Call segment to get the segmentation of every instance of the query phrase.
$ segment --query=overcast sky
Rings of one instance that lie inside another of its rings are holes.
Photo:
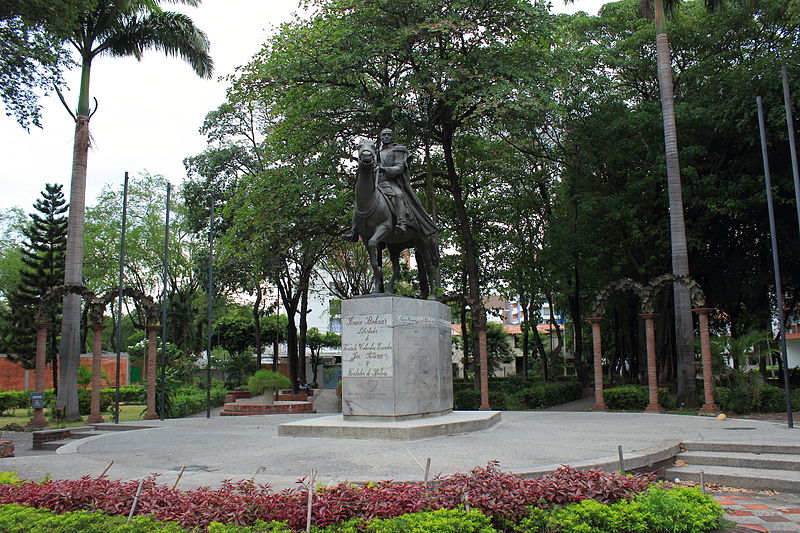
[[[91,205],[104,184],[121,184],[125,170],[132,174],[144,171],[163,175],[175,185],[185,179],[184,158],[202,152],[206,140],[198,131],[206,114],[224,102],[227,83],[219,78],[232,73],[236,67],[246,63],[281,22],[288,21],[298,9],[298,0],[205,0],[198,9],[173,4],[167,7],[189,13],[197,26],[207,33],[211,43],[211,53],[215,63],[215,74],[212,80],[202,80],[181,60],[153,51],[146,53],[141,63],[129,58],[99,57],[93,63],[90,96],[98,98],[99,107],[91,122],[92,145],[89,153],[87,183],[87,205]],[[16,205],[28,212],[46,183],[62,183],[68,199],[72,156],[74,123],[57,98],[53,96],[43,100],[43,129],[32,127],[29,134],[11,117],[0,116],[0,144],[3,163],[0,167],[0,210]],[[595,14],[604,0],[580,0],[567,7],[557,0],[554,11],[569,12],[580,10]],[[75,109],[80,70],[76,68],[66,76],[71,91],[65,92],[67,103]]]

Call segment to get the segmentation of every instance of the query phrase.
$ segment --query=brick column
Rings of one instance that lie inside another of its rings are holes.
[[[489,410],[491,409],[489,401],[488,364],[488,349],[486,329],[486,325],[484,324],[483,328],[478,330],[478,337],[479,353],[474,355],[481,357],[480,362],[480,378],[481,400],[479,410]]]
[[[710,308],[698,308],[692,310],[698,314],[701,345],[704,392],[704,405],[700,408],[700,413],[713,414],[718,413],[721,409],[714,403],[713,386],[713,375],[708,316],[712,309]]]
[[[36,329],[37,334],[36,339],[36,361],[35,380],[34,391],[43,394],[45,386],[46,358],[46,352],[47,330],[54,324],[45,322],[36,322],[33,325]],[[33,410],[33,415],[28,424],[29,429],[38,430],[48,428],[49,426],[43,414],[43,408],[37,408]]]
[[[647,412],[661,412],[662,410],[658,402],[657,378],[656,359],[654,319],[659,315],[652,313],[648,313],[639,315],[645,320],[646,332],[647,358],[647,370],[648,382],[649,402],[645,410]]]
[[[595,402],[591,409],[595,411],[607,411],[608,409],[604,401],[602,354],[601,327],[602,317],[594,317],[588,319],[592,328],[593,350],[594,374],[594,382]]]
[[[87,423],[100,423],[104,421],[100,413],[101,368],[102,356],[101,350],[102,340],[102,333],[106,326],[99,324],[92,324],[88,326],[93,332],[93,346],[92,369],[91,395],[90,412]]]
[[[145,416],[143,418],[147,420],[158,419],[159,417],[155,408],[156,386],[156,368],[157,346],[156,336],[161,327],[160,325],[149,325],[145,327],[148,338],[148,343],[146,367],[147,393],[147,407]]]

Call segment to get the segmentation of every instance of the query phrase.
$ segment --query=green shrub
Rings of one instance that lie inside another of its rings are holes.
[[[486,515],[475,509],[468,511],[461,509],[440,509],[435,511],[412,513],[386,519],[376,519],[369,522],[366,527],[366,532],[371,533],[428,533],[432,532],[443,533],[496,533],[497,530],[492,527],[490,519]]]
[[[736,413],[759,412],[786,412],[784,389],[770,385],[765,385],[761,388],[745,393],[738,390],[735,394],[729,387],[716,386],[714,390],[715,401],[723,411]],[[794,410],[800,410],[800,389],[793,389],[792,394],[792,406]]]
[[[120,402],[128,404],[146,404],[146,387],[141,385],[132,385],[130,386],[120,387]],[[101,393],[110,393],[112,400],[112,404],[114,399],[116,388],[106,388],[102,389]]]
[[[150,517],[140,516],[128,521],[126,516],[109,516],[98,512],[82,511],[73,511],[59,514],[44,508],[33,508],[12,504],[0,505],[0,530],[4,533],[140,533],[155,531],[166,533],[186,533],[185,529],[173,522],[160,522]]]
[[[255,395],[262,394],[265,390],[272,389],[288,388],[291,384],[289,378],[284,375],[274,371],[266,369],[261,369],[254,373],[248,380],[248,389],[250,393]]]
[[[579,382],[571,381],[565,382],[555,382],[539,383],[523,389],[515,394],[515,400],[522,404],[526,409],[542,409],[582,398],[582,388]]]
[[[477,410],[480,406],[480,391],[476,390],[473,388],[468,388],[454,392],[454,410]]]
[[[17,476],[17,471],[5,471],[0,473],[0,485],[18,485],[22,482]]]
[[[186,386],[175,389],[168,389],[168,401],[165,402],[166,406],[166,418],[180,418],[204,411],[206,408],[206,401],[207,395],[206,391],[197,387]],[[213,381],[211,391],[211,407],[216,407],[224,404],[224,398],[227,390],[222,382]]]
[[[253,526],[239,526],[232,524],[223,524],[215,522],[210,523],[207,529],[208,533],[292,533],[292,530],[288,527],[286,523],[274,521],[266,522],[262,520],[258,520]]]
[[[364,519],[354,518],[341,523],[328,526],[324,528],[319,528],[312,525],[311,533],[363,533],[366,522]]]
[[[17,391],[0,391],[0,415],[8,411],[18,407],[18,396]]]
[[[759,394],[759,401],[758,410],[761,412],[782,412],[786,410],[786,403],[784,389],[770,385],[764,385]]]
[[[635,411],[641,411],[645,409],[649,402],[649,391],[647,386],[639,385],[624,385],[604,390],[604,396],[605,402],[610,410]],[[668,388],[664,387],[658,387],[658,400],[661,407],[667,409],[674,409],[677,404],[676,396],[670,392]]]
[[[654,486],[630,500],[621,500],[615,503],[605,505],[593,500],[585,500],[562,508],[558,507],[548,510],[531,507],[529,517],[521,521],[518,527],[519,533],[616,533],[620,532],[639,533],[702,533],[718,528],[722,517],[722,509],[710,496],[702,494],[697,488],[679,487],[666,489],[661,486]]]

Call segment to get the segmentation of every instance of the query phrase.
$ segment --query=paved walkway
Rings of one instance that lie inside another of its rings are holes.
[[[504,470],[525,474],[557,468],[561,463],[576,466],[606,465],[612,469],[617,468],[617,446],[622,445],[627,468],[662,455],[669,456],[681,440],[703,441],[796,444],[800,439],[800,431],[775,422],[731,419],[722,422],[712,418],[661,414],[540,411],[536,412],[502,412],[502,422],[492,429],[466,434],[411,441],[395,441],[283,437],[277,435],[277,424],[318,415],[266,415],[242,417],[206,417],[133,423],[143,430],[108,433],[71,442],[53,453],[27,455],[20,446],[18,457],[0,460],[0,470],[18,470],[22,478],[36,479],[50,473],[55,478],[73,478],[101,473],[109,462],[114,461],[107,475],[120,479],[133,479],[152,473],[159,474],[163,482],[171,483],[182,466],[188,467],[179,485],[184,488],[217,484],[224,479],[254,478],[258,483],[269,483],[278,489],[294,486],[296,480],[315,469],[320,482],[384,480],[419,480],[423,477],[425,460],[430,457],[432,474],[466,471],[496,459]]]
[[[726,518],[734,522],[745,531],[757,531],[771,533],[795,533],[800,532],[800,494],[769,495],[758,493],[741,493],[715,492],[714,494],[716,501],[722,505],[726,512]]]

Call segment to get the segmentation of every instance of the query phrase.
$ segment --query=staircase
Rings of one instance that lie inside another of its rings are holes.
[[[677,478],[683,481],[700,481],[700,473],[703,472],[704,482],[756,490],[772,490],[783,492],[800,493],[800,445],[781,445],[730,443],[686,442],[681,444],[681,452],[674,458],[674,465],[665,470],[665,479],[670,480]]]

